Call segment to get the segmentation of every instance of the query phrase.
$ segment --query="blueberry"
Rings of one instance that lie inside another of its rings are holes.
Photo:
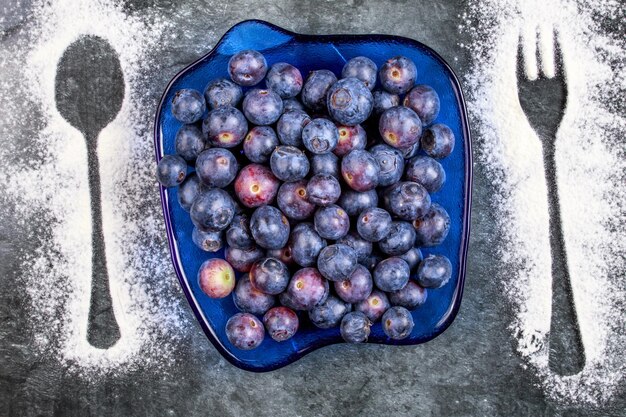
[[[441,164],[431,157],[419,155],[410,159],[407,164],[405,177],[408,181],[412,181],[420,184],[430,193],[438,192],[446,180],[446,174]]]
[[[238,169],[238,164],[234,156],[229,150],[221,148],[211,148],[201,152],[196,161],[196,172],[201,181],[205,184],[211,187],[217,187],[221,188],[225,187],[235,179]]]
[[[357,230],[360,236],[367,241],[372,242],[378,242],[387,236],[391,232],[392,219],[390,214],[386,210],[376,207],[372,207],[362,211],[358,217],[356,224]]]
[[[248,274],[245,274],[238,279],[233,295],[233,300],[235,305],[240,311],[255,314],[263,314],[275,305],[275,299],[273,295],[267,294],[253,287]]]
[[[361,312],[350,312],[345,315],[341,321],[340,330],[341,335],[344,340],[349,343],[359,343],[366,342],[369,336],[371,323],[369,319]]]
[[[301,110],[291,110],[289,111],[285,111],[278,121],[277,126],[277,131],[279,139],[282,144],[299,147],[303,145],[302,138],[303,129],[311,122],[311,117],[305,112]]]
[[[257,348],[262,342],[265,335],[265,331],[263,325],[257,317],[249,313],[237,313],[228,320],[226,326],[226,335],[230,343],[237,348],[243,350],[249,350]]]
[[[310,166],[308,159],[302,150],[292,146],[277,146],[270,158],[270,164],[273,174],[278,178],[283,181],[289,182],[301,180],[306,176],[309,170]]]
[[[396,56],[386,61],[380,69],[379,75],[381,84],[385,90],[393,94],[403,94],[410,90],[414,85],[417,74],[416,66],[412,60],[403,56]]]
[[[396,340],[401,340],[407,338],[411,333],[414,327],[414,323],[413,318],[409,311],[405,308],[400,306],[389,308],[382,318],[382,325],[384,333],[390,338]]]
[[[355,250],[348,246],[343,244],[334,244],[325,247],[321,250],[317,260],[317,267],[321,274],[330,281],[340,281],[349,279],[356,268],[357,264],[357,256]]]
[[[440,255],[429,255],[419,264],[417,272],[417,280],[420,285],[425,288],[431,288],[435,289],[443,286],[448,282],[451,277],[452,269],[452,265],[447,257]]]
[[[371,148],[370,152],[374,157],[378,163],[380,169],[379,180],[379,186],[385,187],[393,184],[399,181],[404,171],[404,158],[402,153],[397,149],[385,144],[378,144]]]
[[[286,307],[281,306],[277,307],[274,307],[267,311],[264,316],[263,319],[266,329],[272,339],[278,342],[281,342],[289,339],[295,335],[299,326],[299,320],[297,315],[294,311]]]
[[[382,90],[377,90],[372,92],[374,103],[373,114],[378,115],[382,114],[386,110],[392,107],[400,106],[400,98],[398,95],[389,93],[389,92]]]
[[[303,84],[303,79],[299,70],[291,64],[280,62],[272,65],[266,76],[266,84],[268,88],[273,90],[283,99],[295,97],[301,91]]]
[[[368,258],[363,261],[359,263],[364,266],[369,270],[373,270],[378,263],[383,259],[381,255],[374,253],[371,254],[371,255],[367,257]]]
[[[187,161],[194,161],[197,157],[205,148],[205,140],[202,132],[196,125],[184,124],[178,131],[175,138],[175,148],[177,154]]]
[[[210,111],[202,124],[202,130],[211,145],[226,148],[231,148],[240,144],[243,140],[248,130],[248,124],[243,114],[238,109],[228,106],[223,106]]]
[[[312,175],[322,174],[326,174],[334,176],[335,178],[339,178],[340,173],[339,164],[339,158],[335,154],[331,153],[327,153],[325,154],[313,155],[310,160],[311,170]]]
[[[425,303],[427,298],[427,290],[411,280],[402,289],[389,293],[389,299],[392,305],[405,307],[410,310],[413,310]]]
[[[294,259],[293,261],[292,253],[291,249],[289,245],[285,246],[285,247],[277,249],[271,249],[267,250],[267,256],[275,258],[279,260],[288,266],[296,266]]]
[[[373,281],[370,272],[362,265],[358,265],[348,280],[340,281],[335,281],[334,284],[335,291],[341,299],[348,303],[355,303],[363,301],[371,294],[373,287]]]
[[[369,58],[362,56],[358,56],[347,61],[342,70],[341,74],[342,78],[356,78],[363,82],[366,87],[371,91],[375,87],[378,69],[375,63]]]
[[[250,230],[257,244],[266,249],[279,249],[286,245],[289,238],[290,230],[290,226],[287,219],[280,210],[272,206],[265,205],[256,209],[252,215],[250,221]]]
[[[338,180],[334,176],[326,174],[318,174],[311,177],[306,188],[307,197],[310,202],[320,206],[327,206],[336,202],[339,198],[341,194],[341,187]]]
[[[159,162],[157,166],[156,174],[158,182],[164,187],[172,187],[177,186],[185,180],[187,169],[187,163],[183,158],[177,155],[165,155]]]
[[[348,126],[340,125],[337,127],[339,135],[337,145],[333,151],[335,155],[342,157],[356,149],[365,149],[367,142],[367,136],[363,127],[358,124],[354,126]]]
[[[234,217],[229,227],[226,232],[226,240],[229,246],[241,249],[246,249],[254,246],[254,241],[249,226],[249,220],[246,214],[236,214]]]
[[[314,213],[314,223],[315,229],[322,238],[332,240],[337,240],[343,237],[348,233],[350,226],[350,221],[346,212],[340,207],[334,204],[325,207],[321,207]]]
[[[252,86],[258,84],[265,76],[268,70],[265,57],[259,52],[252,50],[245,50],[237,53],[231,57],[228,63],[228,71],[231,78],[234,82],[242,86]]]
[[[454,134],[450,128],[443,124],[435,124],[425,130],[420,140],[421,148],[430,156],[437,159],[443,158],[451,154],[455,145],[455,138]]]
[[[377,160],[368,151],[356,149],[342,158],[341,169],[342,176],[348,186],[354,190],[362,192],[372,190],[378,185],[380,170]]]
[[[385,191],[383,199],[385,206],[389,212],[401,219],[411,221],[424,216],[430,208],[431,204],[430,196],[424,187],[417,183],[413,182],[401,182],[391,186]]]
[[[418,154],[420,142],[417,142],[411,146],[407,148],[401,149],[399,149],[402,153],[405,159],[409,159],[412,158]]]
[[[335,74],[328,70],[319,70],[310,72],[303,86],[301,94],[301,100],[306,107],[314,111],[319,112],[326,110],[326,99],[327,93],[331,86],[337,82]]]
[[[200,120],[202,117],[206,109],[206,103],[202,94],[196,90],[190,89],[181,89],[176,92],[172,100],[171,105],[172,114],[179,122],[190,124]]]
[[[248,160],[255,163],[267,163],[275,147],[279,145],[279,142],[276,134],[272,128],[267,126],[256,126],[249,131],[243,142],[243,147],[244,153]]]
[[[302,141],[307,150],[315,154],[323,154],[333,151],[339,139],[339,133],[336,126],[329,120],[322,118],[316,118],[306,125],[302,131]]]
[[[372,190],[364,192],[359,192],[348,189],[344,189],[337,203],[347,212],[349,216],[357,216],[364,210],[371,207],[376,207],[378,204],[378,195],[376,190]]]
[[[400,149],[405,149],[410,147],[419,142],[422,131],[422,122],[414,111],[406,107],[398,106],[389,109],[382,113],[379,120],[379,132],[383,140],[390,146]]]
[[[251,164],[241,169],[235,180],[234,187],[236,195],[243,205],[247,207],[252,208],[271,203],[278,192],[279,182],[273,174],[270,169],[262,165],[256,164]]]
[[[242,106],[243,112],[246,118],[252,123],[256,125],[269,125],[275,123],[279,118],[283,111],[283,104],[282,100],[278,94],[272,90],[264,89],[254,89],[247,92],[244,98]]]
[[[222,231],[218,232],[203,231],[194,226],[192,233],[192,240],[195,245],[204,251],[209,252],[216,252],[223,247]]]
[[[228,106],[236,107],[242,99],[243,95],[241,87],[231,81],[224,78],[218,78],[208,83],[204,91],[204,95],[207,105],[212,109],[219,107]]]
[[[290,280],[290,274],[286,265],[278,259],[272,257],[268,257],[254,263],[249,273],[250,281],[254,288],[264,293],[268,294],[277,295],[285,290]]]
[[[409,266],[405,261],[398,257],[390,257],[379,262],[373,272],[373,279],[376,286],[380,289],[386,292],[391,292],[401,290],[407,283],[410,276],[410,271]]]
[[[301,180],[295,182],[283,183],[278,190],[277,199],[277,204],[281,211],[289,218],[295,220],[303,220],[313,215],[316,208],[315,204],[309,201],[307,197],[307,180]]]
[[[195,173],[190,173],[187,177],[179,187],[177,191],[177,195],[178,201],[180,205],[185,211],[189,212],[194,201],[196,197],[201,190],[202,186],[198,177]]]
[[[410,269],[413,270],[417,267],[423,258],[421,250],[417,247],[413,247],[403,254],[398,256],[402,259],[408,264]]]
[[[265,253],[257,246],[253,246],[245,249],[241,249],[233,247],[227,247],[225,251],[225,258],[232,266],[236,270],[240,272],[249,272],[253,264],[264,257]]]
[[[293,276],[289,284],[285,293],[289,299],[292,308],[303,310],[309,310],[316,305],[325,301],[328,296],[329,288],[329,284],[316,268],[304,268],[297,271]],[[283,299],[281,296],[281,303]]]
[[[298,100],[295,98],[289,98],[283,100],[284,107],[284,111],[285,113],[289,111],[295,110],[299,110],[304,111],[305,109],[304,105]]]
[[[419,117],[425,126],[430,124],[437,118],[440,108],[440,101],[437,92],[431,87],[427,85],[417,85],[408,92],[404,98],[403,103],[404,106],[412,109]]]
[[[416,238],[416,231],[410,223],[402,221],[394,221],[391,225],[391,229],[388,235],[380,241],[378,243],[379,248],[383,253],[394,256],[398,256],[405,253],[414,246]]]
[[[195,226],[202,230],[209,231],[218,231],[226,229],[231,222],[235,214],[235,206],[233,201],[229,194],[224,190],[216,188],[200,192],[193,203],[190,211],[191,219]]]
[[[345,78],[338,81],[329,88],[327,98],[327,106],[330,116],[337,122],[343,125],[353,126],[364,122],[371,114],[373,107],[373,98],[371,92],[363,82],[356,78]]]
[[[208,296],[215,299],[219,298],[223,298],[229,295],[235,287],[235,274],[230,264],[225,260],[218,258],[211,258],[201,264],[197,277],[200,289]]]
[[[313,307],[308,313],[309,318],[314,325],[319,328],[326,329],[337,327],[340,323],[345,314],[351,310],[351,305],[333,296],[329,296],[324,302]]]
[[[299,265],[305,267],[313,266],[316,264],[319,253],[323,248],[327,246],[327,242],[322,238],[318,234],[311,223],[300,223],[295,226],[291,234],[289,245],[293,259]]]
[[[380,290],[374,289],[368,297],[354,305],[355,310],[362,313],[373,323],[379,320],[386,310],[390,309],[390,303],[386,294]]]
[[[357,256],[357,262],[363,262],[368,258],[372,251],[372,243],[364,239],[355,231],[350,231],[347,235],[340,239],[339,239],[337,243],[344,244],[352,248],[356,252]]]
[[[413,221],[413,225],[416,232],[416,245],[426,247],[436,246],[442,243],[447,236],[450,228],[450,217],[444,208],[434,202],[426,215]]]

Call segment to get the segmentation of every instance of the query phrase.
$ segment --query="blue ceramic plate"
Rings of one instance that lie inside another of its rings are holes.
[[[378,35],[346,35],[318,36],[296,34],[262,21],[251,20],[239,23],[229,30],[210,53],[188,66],[175,76],[163,94],[156,116],[154,138],[157,162],[165,154],[174,154],[174,138],[181,124],[171,116],[171,101],[175,92],[182,88],[191,88],[203,91],[208,81],[218,77],[227,77],[227,62],[232,54],[245,49],[254,49],[263,53],[269,65],[282,61],[295,65],[305,77],[310,70],[329,69],[339,75],[346,60],[361,55],[369,57],[379,66],[391,56],[403,55],[412,59],[418,67],[418,82],[430,85],[438,92],[441,102],[441,110],[436,122],[448,124],[456,136],[456,146],[452,154],[441,161],[447,173],[447,181],[442,190],[432,195],[432,199],[446,208],[451,218],[451,230],[444,244],[423,250],[425,255],[432,253],[447,255],[453,266],[453,275],[449,283],[441,289],[429,291],[427,303],[412,313],[416,324],[409,338],[396,342],[385,336],[379,323],[373,326],[369,342],[389,344],[419,344],[434,338],[446,329],[454,319],[459,308],[463,291],[470,218],[472,168],[470,137],[464,100],[457,78],[443,59],[430,48],[414,40],[399,37]],[[189,215],[178,205],[176,188],[169,189],[161,188],[162,205],[173,264],[184,293],[207,336],[224,357],[237,366],[251,371],[268,371],[287,365],[315,349],[342,341],[338,329],[321,330],[311,326],[306,319],[295,337],[279,344],[267,336],[258,349],[247,351],[238,350],[230,344],[225,334],[225,323],[237,310],[230,296],[221,300],[210,299],[201,292],[197,280],[197,272],[201,263],[211,257],[224,257],[223,250],[214,254],[202,252],[192,242],[191,235],[193,227]]]

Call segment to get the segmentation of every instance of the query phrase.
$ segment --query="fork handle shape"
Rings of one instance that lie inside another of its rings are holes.
[[[583,369],[585,362],[585,357],[573,298],[562,227],[556,171],[555,150],[554,140],[547,140],[542,140],[545,172],[548,191],[549,223],[551,255],[552,263],[552,301],[550,335],[549,366],[553,371],[561,375],[571,375],[579,373]]]
[[[88,320],[87,339],[92,346],[105,349],[114,345],[120,337],[119,328],[114,315],[108,277],[105,247],[102,224],[101,197],[99,167],[97,155],[97,134],[95,138],[85,138],[87,142],[89,188],[91,200],[92,235],[92,274],[90,304]]]

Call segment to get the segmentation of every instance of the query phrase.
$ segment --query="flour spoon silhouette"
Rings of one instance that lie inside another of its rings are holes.
[[[117,54],[105,39],[95,36],[83,36],[70,45],[65,51],[58,64],[55,85],[55,98],[58,111],[70,124],[83,133],[86,142],[89,186],[91,201],[92,231],[92,273],[91,294],[87,336],[89,343],[95,347],[106,349],[115,344],[120,337],[120,331],[113,310],[108,277],[105,247],[102,225],[100,175],[97,151],[99,134],[117,115],[121,107],[124,95],[124,79]]]

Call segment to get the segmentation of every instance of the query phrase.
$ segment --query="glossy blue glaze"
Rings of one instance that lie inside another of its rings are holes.
[[[416,344],[426,342],[443,332],[454,320],[460,304],[463,290],[470,219],[472,165],[470,137],[464,101],[458,80],[448,65],[433,50],[414,40],[399,37],[378,35],[347,35],[319,36],[294,34],[265,22],[253,20],[239,23],[229,30],[211,52],[181,71],[169,84],[163,96],[156,115],[154,138],[157,162],[165,154],[174,153],[174,137],[181,124],[172,117],[170,109],[173,93],[182,88],[192,88],[202,91],[208,82],[217,77],[227,77],[227,62],[232,54],[244,49],[256,49],[264,54],[269,65],[281,61],[290,63],[299,68],[305,77],[310,70],[329,69],[339,75],[346,60],[361,55],[369,57],[379,66],[388,58],[399,54],[412,58],[418,69],[417,83],[429,84],[438,92],[441,102],[441,110],[436,122],[448,124],[455,134],[456,146],[451,156],[441,161],[447,175],[447,181],[442,190],[432,195],[432,199],[446,208],[452,220],[450,232],[444,244],[437,247],[423,249],[423,254],[438,253],[448,256],[453,266],[452,280],[444,287],[429,292],[427,303],[412,313],[416,324],[410,337],[401,341],[393,341],[385,336],[379,323],[373,326],[369,342],[391,344]],[[321,330],[311,326],[306,319],[296,336],[289,341],[278,343],[267,337],[259,348],[249,351],[238,350],[229,343],[225,334],[225,325],[228,318],[237,312],[230,296],[222,300],[212,300],[201,292],[197,280],[197,271],[203,261],[213,256],[224,257],[223,250],[215,254],[202,253],[192,242],[192,224],[188,214],[177,204],[176,189],[161,189],[162,204],[172,259],[178,279],[193,310],[210,340],[227,359],[238,367],[254,371],[267,371],[287,365],[317,348],[342,341],[338,329]]]

